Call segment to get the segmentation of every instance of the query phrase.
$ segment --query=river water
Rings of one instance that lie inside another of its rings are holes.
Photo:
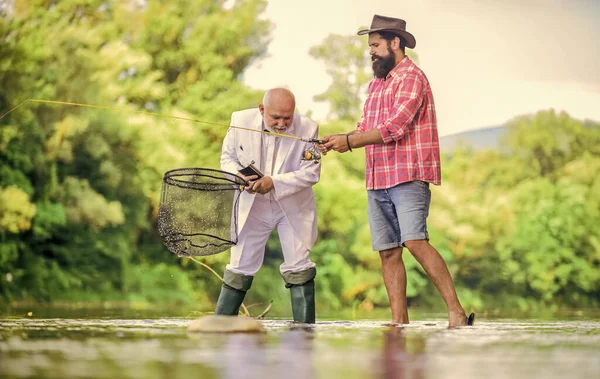
[[[319,320],[315,326],[307,327],[279,319],[261,320],[267,334],[189,334],[186,329],[193,317],[123,317],[119,315],[84,315],[73,313],[71,318],[13,314],[0,317],[0,377],[12,378],[284,378],[288,379],[329,378],[512,378],[600,378],[600,317],[571,317],[559,320],[513,319],[477,319],[475,326],[448,330],[446,320],[435,316],[415,321],[401,327],[388,325],[385,321],[369,320]]]

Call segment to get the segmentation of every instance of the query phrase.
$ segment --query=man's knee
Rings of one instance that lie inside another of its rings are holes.
[[[251,288],[252,282],[254,277],[246,275],[239,274],[228,270],[225,270],[223,277],[223,283],[232,288],[240,291],[247,292]]]
[[[428,240],[412,240],[404,242],[404,246],[414,255],[419,254],[425,252],[428,248],[429,244]]]
[[[395,248],[386,250],[379,251],[379,253],[380,257],[383,262],[399,260],[403,259],[402,258],[402,250],[403,250],[400,246],[399,248]]]
[[[404,242],[404,245],[416,260],[420,262],[422,258],[423,259],[431,255],[431,246],[428,240],[416,240],[412,241],[408,241]]]

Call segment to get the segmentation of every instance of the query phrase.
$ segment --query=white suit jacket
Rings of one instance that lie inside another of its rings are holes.
[[[271,192],[283,210],[298,238],[310,250],[316,241],[317,235],[317,224],[316,203],[312,187],[320,180],[321,163],[314,161],[305,161],[301,160],[304,151],[312,147],[313,144],[290,138],[280,137],[280,148],[275,160],[272,178],[275,187]],[[259,168],[261,164],[261,133],[233,128],[229,128],[223,143],[221,158],[221,170],[238,174],[238,170],[252,163]],[[259,130],[263,130],[263,119],[258,108],[233,112],[230,125]],[[303,137],[318,138],[318,125],[305,116],[294,114],[293,124],[288,129],[285,134]],[[256,195],[244,191],[239,198],[238,233],[244,227]]]

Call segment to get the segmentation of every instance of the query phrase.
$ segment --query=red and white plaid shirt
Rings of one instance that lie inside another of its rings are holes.
[[[440,155],[436,116],[433,95],[426,75],[406,56],[398,65],[392,69],[385,79],[376,78],[370,82],[361,120],[357,123],[357,132],[365,132],[374,128],[379,128],[384,144],[366,145],[366,188],[370,190],[391,188],[401,183],[417,180],[428,182],[437,185],[441,184]]]

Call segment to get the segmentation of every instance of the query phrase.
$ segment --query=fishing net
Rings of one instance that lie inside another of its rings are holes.
[[[244,181],[239,177],[233,174],[218,170],[199,168],[182,168],[168,171],[164,174],[158,218],[158,228],[163,244],[173,253],[181,257],[192,256],[204,256],[216,254],[226,250],[237,243],[237,218],[239,197],[243,189]]]

